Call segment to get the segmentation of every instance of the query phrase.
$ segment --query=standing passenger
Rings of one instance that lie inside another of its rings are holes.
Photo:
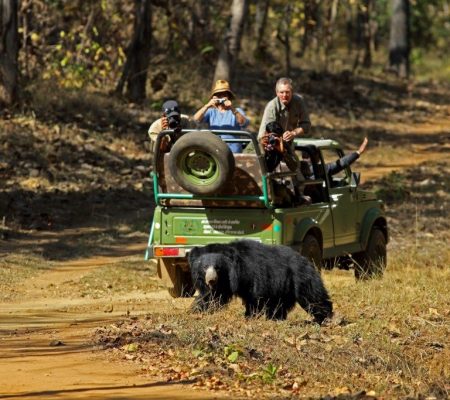
[[[193,119],[198,122],[206,122],[210,130],[240,130],[248,126],[249,122],[244,112],[241,108],[234,108],[232,101],[235,97],[228,82],[224,80],[217,80],[210,96],[210,100],[194,114]],[[242,153],[242,147],[241,143],[228,143],[229,146],[233,153]],[[233,138],[233,135],[219,135],[225,139]]]
[[[311,125],[307,108],[303,96],[293,93],[292,79],[283,77],[279,79],[276,84],[276,97],[267,103],[265,108],[258,135],[259,140],[265,135],[267,123],[276,122],[280,124],[283,129],[283,140],[287,142],[292,142],[294,138],[307,135],[310,129]]]
[[[156,139],[159,133],[164,130],[173,129],[175,134],[173,138],[180,135],[182,129],[193,129],[197,128],[197,124],[188,117],[190,116],[181,113],[178,103],[174,100],[166,100],[162,107],[162,116],[151,124],[148,130],[148,133],[150,141],[150,153],[154,156],[156,149],[155,150]],[[160,151],[167,152],[172,144],[171,141],[171,137],[168,135],[160,140]]]

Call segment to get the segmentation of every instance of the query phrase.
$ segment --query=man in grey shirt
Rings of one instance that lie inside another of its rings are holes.
[[[283,141],[290,142],[296,137],[304,136],[309,132],[311,125],[307,108],[304,100],[302,96],[293,92],[292,80],[288,78],[280,78],[276,84],[276,97],[266,105],[259,131],[258,138],[260,140],[265,133],[265,129],[268,123],[276,121],[281,125],[284,131],[283,136]]]

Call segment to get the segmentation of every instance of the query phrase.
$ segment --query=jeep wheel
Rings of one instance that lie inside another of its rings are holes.
[[[180,267],[176,267],[175,274],[175,279],[173,282],[173,287],[168,288],[168,291],[171,296],[175,298],[184,297],[191,297],[195,294],[195,289],[193,286],[190,272],[182,270]]]
[[[319,271],[322,269],[323,263],[322,254],[322,250],[320,244],[318,240],[315,236],[311,234],[307,234],[304,239],[302,244],[300,253],[311,261]]]
[[[175,259],[160,259],[158,263],[158,275],[162,280],[168,289],[169,294],[174,298],[183,297],[191,297],[195,294],[195,289],[193,286],[190,271],[186,271],[181,268],[175,261]]]
[[[203,195],[216,194],[231,178],[234,171],[234,157],[228,145],[219,137],[209,132],[191,132],[183,135],[176,141],[170,152],[169,165],[170,172],[177,183],[183,188],[189,192],[194,194]]]
[[[378,227],[373,227],[365,251],[358,253],[353,256],[354,260],[355,278],[358,280],[370,279],[376,277],[381,277],[386,267],[387,260],[386,243],[386,239],[382,231]]]

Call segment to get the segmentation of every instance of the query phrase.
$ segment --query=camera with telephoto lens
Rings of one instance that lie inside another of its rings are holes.
[[[181,129],[181,116],[178,114],[174,114],[173,111],[171,115],[167,117],[168,119],[169,130],[170,129],[171,129],[175,131],[179,129]]]
[[[266,131],[269,135],[268,139],[268,143],[265,148],[266,151],[273,151],[277,150],[278,145],[282,139],[283,133],[283,129],[279,123],[275,121],[271,122],[266,125]]]
[[[177,133],[181,131],[181,116],[178,104],[175,100],[168,100],[163,105],[163,114],[167,119],[169,129],[170,129]]]

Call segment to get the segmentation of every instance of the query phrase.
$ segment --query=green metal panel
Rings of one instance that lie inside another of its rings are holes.
[[[335,238],[334,243],[337,246],[359,242],[359,236],[358,205],[359,207],[356,189],[352,188],[349,185],[344,187],[334,188],[330,189],[330,194],[331,208],[333,217],[334,233]]]
[[[327,241],[326,246],[333,246],[333,229],[329,205],[326,203],[315,204],[291,209],[275,209],[276,218],[280,221],[283,231],[281,244],[289,245],[298,244],[302,242],[305,236],[310,229],[316,227],[321,231],[325,243],[325,237]]]
[[[271,210],[265,209],[236,209],[172,208],[162,208],[162,219],[161,244],[168,245],[203,245],[215,242],[221,242],[225,243],[237,239],[249,238],[259,240],[265,243],[272,244],[274,229],[279,229],[274,227],[273,216]]]

